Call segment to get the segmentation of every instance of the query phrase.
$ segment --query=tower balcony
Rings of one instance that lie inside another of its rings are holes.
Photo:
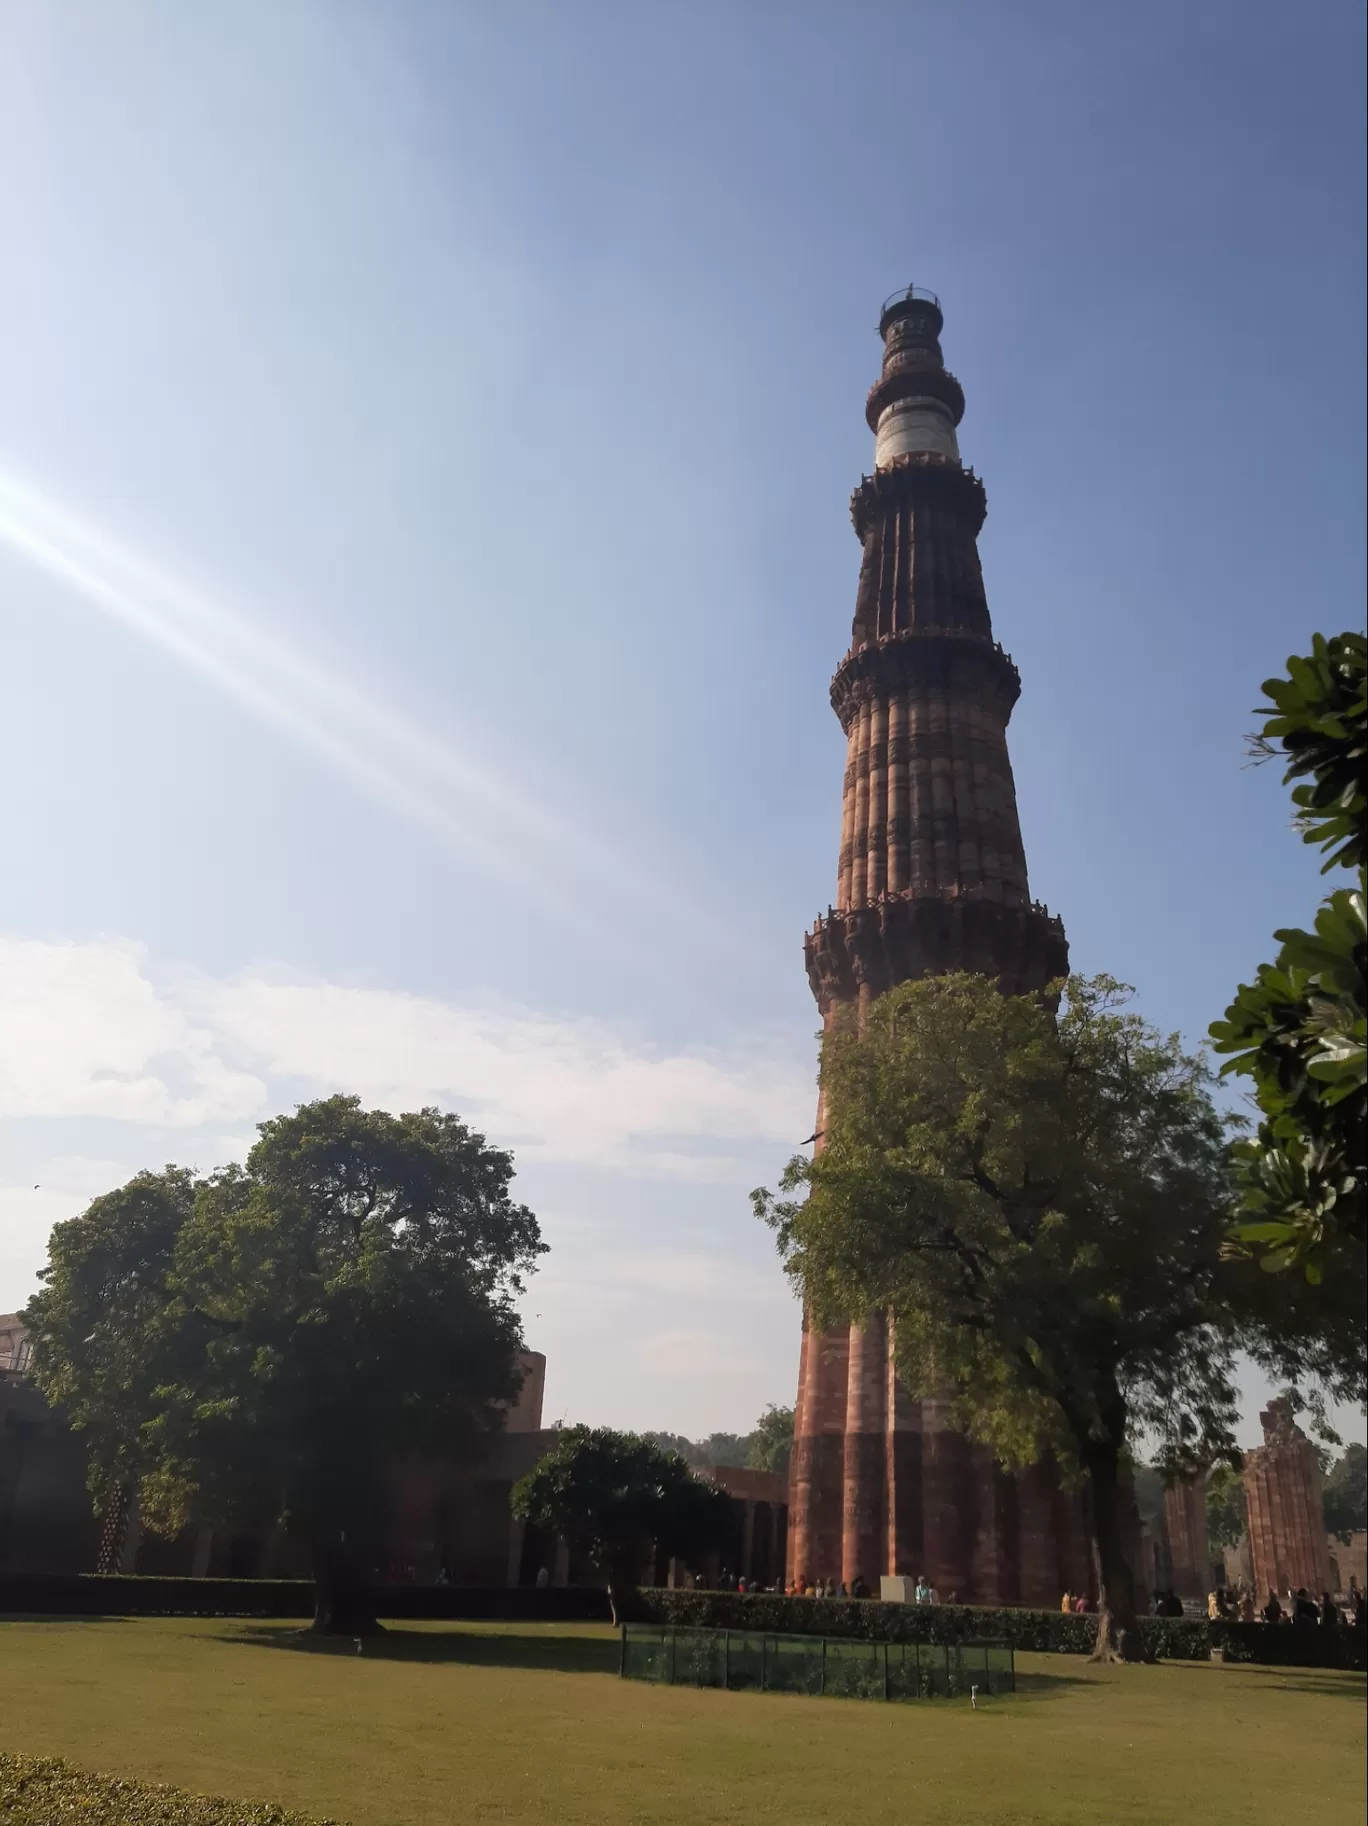
[[[996,979],[1006,994],[1026,994],[1068,974],[1068,945],[1061,920],[1039,903],[1006,904],[974,889],[910,890],[884,895],[861,907],[829,910],[804,937],[805,962],[810,985],[823,1017],[835,1004],[867,1001],[906,981],[968,971]]]
[[[1001,646],[989,638],[954,628],[912,627],[860,645],[847,654],[832,679],[829,701],[846,732],[863,702],[901,692],[922,691],[992,699],[1005,727],[1020,692],[1020,675],[1014,663]]]

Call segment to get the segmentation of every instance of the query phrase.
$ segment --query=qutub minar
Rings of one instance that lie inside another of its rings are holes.
[[[1031,899],[1005,731],[1021,686],[1016,667],[994,640],[976,542],[987,510],[983,485],[961,461],[956,432],[964,411],[964,391],[944,366],[939,340],[944,321],[935,295],[911,286],[881,310],[882,373],[868,395],[866,417],[876,439],[874,471],[853,492],[851,516],[863,549],[850,648],[834,675],[830,699],[847,737],[836,903],[805,938],[806,970],[825,1024],[841,1004],[863,1008],[879,993],[906,980],[963,969],[994,976],[1008,993],[1024,993],[1068,972],[1063,924]],[[1045,1466],[1011,1477],[946,1422],[947,1400],[909,1398],[893,1374],[888,1322],[876,1313],[863,1324],[803,1334],[789,1498],[788,1576],[877,1582],[881,1575],[929,1576],[942,1596],[983,1603],[1057,1602],[1059,1591],[1084,1588],[1087,1562],[1080,1507]]]

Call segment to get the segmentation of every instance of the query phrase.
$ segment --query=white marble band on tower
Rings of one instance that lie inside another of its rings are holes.
[[[913,396],[895,400],[879,416],[876,437],[875,468],[885,468],[898,456],[918,452],[935,452],[958,464],[961,460],[954,423],[949,409],[941,400],[923,396]]]

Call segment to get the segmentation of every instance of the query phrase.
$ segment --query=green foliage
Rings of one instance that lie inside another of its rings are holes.
[[[1368,1448],[1356,1441],[1348,1446],[1339,1460],[1333,1464],[1324,1480],[1323,1499],[1326,1530],[1347,1544],[1353,1532],[1368,1529]]]
[[[696,1446],[699,1466],[730,1467],[745,1466],[748,1449],[748,1437],[723,1432],[716,1432],[709,1435]]]
[[[731,1527],[731,1506],[725,1495],[715,1486],[697,1477],[683,1459],[636,1435],[576,1425],[562,1430],[552,1451],[514,1486],[510,1499],[514,1514],[563,1538],[606,1574],[612,1594],[635,1587],[645,1560],[653,1549],[667,1555],[700,1556],[725,1542]]]
[[[1283,783],[1300,782],[1291,793],[1305,841],[1330,852],[1324,867],[1362,867],[1366,859],[1364,770],[1368,768],[1368,639],[1353,631],[1329,639],[1316,633],[1311,656],[1289,658],[1287,677],[1266,680],[1261,688],[1274,707],[1254,735],[1254,751],[1261,756],[1282,752],[1288,759]]]
[[[794,1412],[791,1407],[768,1405],[747,1442],[746,1466],[751,1469],[787,1475],[793,1442]]]
[[[16,1756],[0,1752],[0,1818],[9,1826],[57,1826],[57,1822],[80,1822],[82,1826],[337,1826],[330,1822],[264,1803],[191,1795],[179,1789],[88,1773],[57,1759]]]
[[[1215,1467],[1208,1476],[1206,1502],[1207,1537],[1210,1549],[1236,1546],[1247,1532],[1248,1524],[1247,1502],[1241,1473],[1227,1463]]]
[[[1299,1263],[1312,1284],[1320,1282],[1333,1262],[1335,1274],[1351,1273],[1361,1293],[1364,1283],[1366,1145],[1368,1126],[1368,928],[1365,922],[1365,804],[1363,777],[1368,750],[1368,645],[1358,633],[1327,639],[1317,634],[1310,657],[1289,659],[1287,678],[1267,680],[1262,688],[1275,707],[1255,736],[1256,753],[1289,757],[1285,775],[1305,839],[1330,853],[1324,866],[1356,869],[1359,886],[1335,891],[1321,904],[1313,931],[1287,927],[1274,933],[1281,948],[1274,963],[1260,966],[1254,983],[1241,985],[1223,1020],[1211,1024],[1215,1050],[1231,1055],[1222,1071],[1249,1076],[1261,1119],[1256,1137],[1237,1146],[1245,1216],[1232,1230],[1233,1243],[1274,1272]]]
[[[397,1117],[362,1110],[355,1098],[333,1097],[262,1125],[247,1161],[198,1180],[181,1168],[140,1176],[54,1230],[44,1284],[27,1309],[38,1384],[86,1434],[96,1495],[133,1485],[148,1525],[171,1532],[193,1519],[262,1527],[282,1521],[311,1547],[317,1567],[331,1556],[368,1569],[389,1466],[396,1453],[448,1454],[475,1444],[516,1388],[515,1352],[521,1336],[513,1301],[542,1247],[533,1215],[509,1198],[512,1161],[458,1121],[433,1109]]]
[[[1067,1006],[1057,1016],[1049,996],[1005,997],[991,980],[961,974],[905,984],[872,1004],[862,1029],[837,1021],[824,1039],[825,1149],[789,1163],[780,1200],[763,1191],[754,1196],[817,1323],[891,1312],[899,1370],[914,1395],[956,1389],[956,1420],[1007,1463],[1028,1464],[1047,1448],[1091,1481],[1096,1542],[1111,1606],[1125,1614],[1134,1600],[1121,1542],[1123,1455],[1145,1431],[1156,1439],[1166,1471],[1193,1470],[1232,1448],[1236,1393],[1231,1377],[1233,1325],[1224,1295],[1221,1250],[1234,1199],[1223,1130],[1205,1064],[1122,1009],[1126,993],[1108,979],[1069,981]]]
[[[692,1440],[684,1436],[661,1430],[653,1430],[642,1433],[641,1437],[665,1452],[673,1453],[694,1468],[706,1468],[712,1464],[704,1442]]]
[[[786,1474],[792,1442],[793,1409],[770,1404],[752,1431],[743,1436],[718,1431],[699,1441],[665,1431],[647,1431],[640,1436],[665,1451],[674,1452],[693,1468],[740,1467]]]

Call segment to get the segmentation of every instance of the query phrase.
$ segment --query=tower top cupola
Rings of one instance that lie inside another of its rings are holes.
[[[944,319],[937,295],[912,284],[884,301],[879,320],[879,333],[885,343],[881,377],[868,396],[866,417],[876,437],[875,468],[888,469],[899,457],[924,453],[958,465],[961,459],[955,430],[964,413],[964,396],[957,380],[945,369],[939,339]]]

